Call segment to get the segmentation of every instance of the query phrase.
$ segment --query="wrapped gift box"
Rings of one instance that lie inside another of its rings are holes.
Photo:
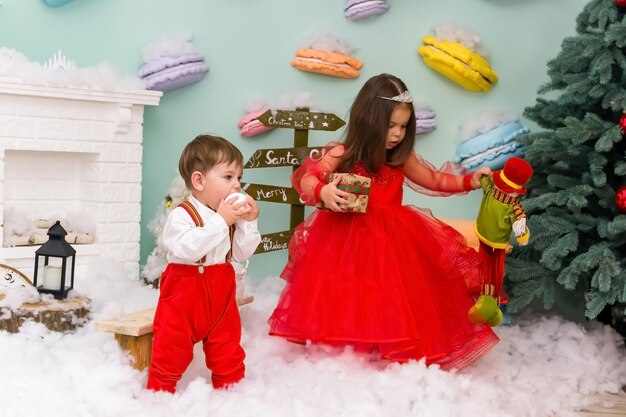
[[[337,176],[341,176],[341,181],[336,187],[351,194],[348,198],[349,202],[345,208],[346,212],[365,213],[367,210],[369,195],[371,187],[371,178],[349,173],[331,173],[325,175],[324,179],[326,183],[329,183],[336,179]],[[325,208],[323,203],[321,203],[321,208]]]

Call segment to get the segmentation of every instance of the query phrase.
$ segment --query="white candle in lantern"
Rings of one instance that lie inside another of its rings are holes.
[[[62,266],[45,265],[43,271],[43,285],[42,283],[43,288],[53,290],[59,290],[61,286],[61,282]]]

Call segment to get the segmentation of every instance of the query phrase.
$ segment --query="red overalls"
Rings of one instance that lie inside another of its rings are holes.
[[[175,392],[177,383],[192,360],[194,344],[202,341],[206,365],[212,372],[212,383],[215,388],[220,388],[236,383],[244,377],[245,369],[244,361],[245,353],[240,345],[241,333],[241,322],[235,296],[236,290],[234,270],[230,262],[230,251],[225,263],[205,266],[196,265],[168,264],[160,279],[160,294],[154,319],[152,355],[147,384],[147,388],[156,391]],[[204,225],[192,203],[184,202],[179,205],[186,209],[198,227]],[[233,229],[231,226],[231,242]],[[205,258],[197,262],[204,262]]]

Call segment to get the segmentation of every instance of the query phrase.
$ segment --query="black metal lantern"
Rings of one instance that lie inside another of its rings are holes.
[[[66,298],[70,290],[73,289],[74,282],[75,260],[76,251],[65,239],[67,233],[58,220],[54,224],[47,232],[49,239],[35,253],[35,258],[33,284],[37,289],[39,293],[52,294],[55,299],[62,299]],[[42,274],[39,270],[40,262],[39,257],[43,257],[42,268]]]

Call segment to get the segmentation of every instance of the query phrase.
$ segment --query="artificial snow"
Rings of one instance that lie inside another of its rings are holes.
[[[487,109],[480,114],[469,118],[462,123],[460,127],[460,137],[462,141],[487,132],[497,127],[507,123],[514,122],[519,120],[519,116],[512,113],[494,109]]]
[[[49,67],[30,60],[23,54],[11,48],[0,47],[0,78],[16,79],[24,82],[63,87],[74,87],[91,88],[99,90],[145,90],[145,83],[133,75],[121,74],[118,69],[112,65],[104,62],[91,67],[75,68],[71,65],[67,68],[59,68]]]
[[[263,99],[262,98],[252,97],[253,98],[249,98],[246,104],[245,108],[245,112],[248,113],[256,112],[265,109],[269,108],[269,104]]]
[[[328,33],[322,32],[314,35],[307,39],[300,45],[300,49],[307,48],[319,50],[329,53],[337,52],[346,55],[350,55],[357,49],[346,41],[338,38]]]
[[[435,33],[438,40],[440,41],[444,40],[458,43],[475,52],[482,56],[486,56],[490,54],[488,49],[483,43],[478,33],[468,27],[458,24],[450,22],[443,22],[435,26]]]
[[[167,35],[149,43],[144,47],[142,55],[143,57],[143,62],[146,63],[164,56],[175,56],[198,53],[197,49],[191,44],[192,34],[190,33],[180,33],[182,34]]]
[[[124,415],[158,417],[187,416],[286,416],[290,417],[345,416],[475,416],[488,417],[568,415],[590,402],[594,394],[618,391],[626,381],[626,364],[622,340],[611,328],[597,324],[584,328],[556,317],[527,316],[518,319],[515,325],[495,328],[502,341],[476,364],[461,373],[448,372],[416,362],[400,365],[379,360],[374,356],[353,353],[348,349],[296,345],[268,335],[267,319],[276,303],[284,282],[276,277],[247,281],[257,283],[245,292],[255,294],[255,302],[241,308],[247,371],[244,381],[225,391],[212,389],[200,345],[196,345],[194,360],[183,376],[176,394],[154,393],[145,389],[147,372],[132,369],[130,357],[120,349],[112,334],[93,331],[93,321],[111,318],[156,305],[158,291],[126,278],[114,261],[102,259],[92,266],[89,280],[77,280],[76,292],[91,298],[91,322],[74,333],[55,333],[36,323],[26,323],[16,335],[0,331],[0,384],[6,389],[0,390],[1,416],[20,417],[32,415],[63,416],[119,416]]]
[[[33,224],[33,220],[28,217],[25,212],[16,210],[12,207],[9,207],[4,210],[3,217],[3,242],[5,247],[11,247],[16,245],[18,236],[24,235],[32,233],[35,229]]]
[[[320,106],[313,98],[310,92],[301,91],[299,92],[294,92],[282,94],[278,99],[276,103],[270,105],[273,113],[275,115],[276,110],[290,110],[294,111],[299,108],[307,108],[313,112],[322,112],[324,111]]]

